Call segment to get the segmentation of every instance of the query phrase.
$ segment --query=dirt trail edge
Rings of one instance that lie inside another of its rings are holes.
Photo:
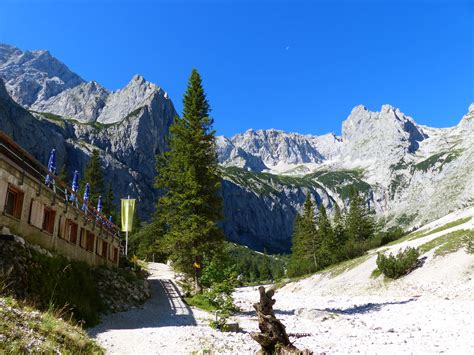
[[[152,294],[151,298],[140,308],[105,316],[99,325],[89,330],[90,334],[105,348],[108,354],[187,354],[201,350],[213,350],[216,346],[230,351],[245,352],[249,350],[242,344],[248,343],[250,338],[245,333],[231,335],[218,332],[209,327],[207,320],[213,316],[209,313],[190,307],[182,301],[180,291],[175,282],[173,272],[168,265],[156,263],[149,263],[150,276],[148,280]]]

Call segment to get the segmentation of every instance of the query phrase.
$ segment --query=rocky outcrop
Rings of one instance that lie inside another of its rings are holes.
[[[108,124],[91,123],[85,124],[51,115],[29,112],[11,99],[0,80],[0,124],[4,132],[10,135],[13,139],[41,162],[46,162],[52,147],[57,149],[57,166],[61,167],[64,163],[72,176],[73,170],[83,171],[94,149],[98,149],[104,165],[105,180],[113,183],[114,192],[117,197],[130,196],[138,198],[140,218],[146,219],[153,211],[157,193],[153,186],[155,171],[155,156],[166,150],[166,138],[169,128],[176,114],[173,104],[160,89],[141,79],[137,81],[135,77],[133,86],[143,86],[142,91],[146,92],[147,88],[152,87],[156,89],[139,103],[139,107],[129,106],[130,112],[120,121]]]
[[[415,153],[419,147],[420,142],[428,137],[418,125],[409,117],[403,114],[400,110],[388,105],[383,105],[380,112],[372,112],[360,105],[354,108],[348,118],[344,121],[342,126],[344,149],[343,154],[346,159],[356,159],[367,160],[372,159],[378,162],[389,163],[399,160],[409,153]]]
[[[27,51],[24,52],[13,46],[5,44],[0,44],[0,77],[5,81],[6,87],[9,93],[17,103],[25,107],[30,107],[37,103],[47,100],[52,97],[67,89],[79,85],[84,80],[68,69],[68,67],[51,55],[49,51],[45,50]]]
[[[105,312],[109,313],[125,311],[134,308],[138,307],[144,303],[151,295],[149,285],[147,281],[136,277],[131,271],[125,271],[119,272],[116,270],[105,268],[98,268],[94,275],[96,280],[98,293],[105,307]],[[128,279],[123,274],[129,272]]]
[[[82,83],[72,88],[66,90],[46,100],[37,102],[31,106],[31,109],[40,112],[52,113],[68,119],[73,119],[84,123],[95,122],[106,104],[109,92],[94,81]]]
[[[220,163],[225,166],[237,166],[255,171],[261,171],[282,168],[292,165],[304,164],[309,163],[319,164],[326,160],[331,159],[340,154],[341,144],[341,139],[333,134],[329,134],[321,136],[302,135],[295,133],[288,133],[281,131],[272,129],[255,131],[250,129],[244,133],[236,135],[229,139],[219,136],[217,141],[218,145]]]
[[[29,112],[19,105],[14,102],[9,96],[0,78],[0,129],[9,135],[25,149],[31,153],[42,162],[47,162],[49,154],[52,148],[55,148],[57,152],[57,160],[58,166],[62,166],[66,158],[67,146],[64,137],[64,129],[53,123],[43,119],[35,119]]]
[[[328,171],[307,175],[305,177],[285,176],[251,172],[240,168],[231,167],[222,169],[223,182],[222,189],[225,219],[222,224],[226,235],[228,239],[237,243],[244,244],[255,250],[273,253],[281,253],[290,251],[293,224],[297,213],[301,211],[307,192],[317,205],[324,204],[330,212],[337,202],[343,209],[348,197],[350,184],[356,184],[367,197],[368,202],[371,206],[375,204],[374,197],[371,186],[363,182],[357,171],[347,171],[339,173]]]

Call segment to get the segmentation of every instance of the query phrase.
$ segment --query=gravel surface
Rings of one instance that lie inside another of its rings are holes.
[[[401,279],[387,282],[381,277],[374,279],[370,276],[375,267],[376,252],[340,275],[317,274],[305,279],[287,285],[275,293],[275,313],[285,324],[291,340],[300,349],[311,349],[317,354],[351,354],[355,353],[384,354],[434,354],[438,353],[461,354],[474,354],[474,255],[460,250],[445,256],[434,256],[432,251],[426,254],[425,264]],[[243,330],[238,333],[222,333],[209,328],[208,320],[212,315],[190,307],[182,302],[171,268],[162,264],[150,264],[152,297],[142,308],[109,316],[97,327],[89,331],[110,354],[185,354],[206,350],[221,354],[252,354],[258,350],[258,344],[251,339],[249,333],[259,329],[252,304],[258,300],[257,287],[241,287],[234,292],[235,303],[243,311],[234,318]],[[393,252],[404,246],[417,246],[452,230],[474,228],[474,219],[463,225],[422,238],[392,246]],[[433,223],[430,229],[465,216],[458,213]],[[465,213],[472,216],[474,208]]]
[[[221,333],[209,327],[208,322],[212,315],[198,309],[189,307],[182,301],[180,291],[174,280],[174,273],[166,264],[150,263],[149,268],[151,275],[149,279],[152,296],[142,307],[130,311],[112,314],[104,317],[102,323],[88,332],[106,349],[108,354],[186,354],[202,350],[216,349],[220,352],[239,353],[248,353],[257,348],[247,333]]]

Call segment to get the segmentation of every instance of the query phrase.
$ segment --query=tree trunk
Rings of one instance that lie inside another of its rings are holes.
[[[253,305],[257,313],[259,324],[260,333],[254,332],[249,335],[262,346],[261,353],[267,355],[278,353],[279,354],[309,354],[309,353],[299,351],[290,341],[284,325],[276,318],[273,310],[273,306],[275,302],[272,298],[274,294],[274,290],[265,291],[265,287],[259,286],[260,302]]]

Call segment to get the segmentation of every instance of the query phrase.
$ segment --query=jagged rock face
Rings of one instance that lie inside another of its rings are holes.
[[[284,253],[289,251],[291,246],[291,237],[294,220],[304,203],[306,194],[310,193],[311,197],[318,205],[322,203],[331,209],[335,202],[327,190],[315,181],[309,181],[303,186],[296,186],[277,179],[268,179],[263,175],[252,176],[249,172],[234,170],[223,170],[224,179],[222,185],[225,219],[222,224],[227,238],[231,241],[248,246],[255,250],[261,251],[265,250],[272,253]]]
[[[0,44],[0,76],[5,82],[6,87],[12,98],[19,104],[28,108],[38,102],[44,101],[58,94],[66,89],[71,88],[84,82],[79,76],[71,71],[62,63],[51,55],[48,51],[42,50],[23,52],[16,47],[4,44]]]
[[[37,102],[31,106],[31,109],[40,112],[52,113],[61,116],[65,118],[74,119],[85,123],[98,121],[97,120],[105,105],[109,92],[97,83],[93,81],[80,84],[72,88],[66,90],[44,101]]]
[[[340,138],[332,134],[321,136],[302,135],[294,133],[288,133],[278,130],[270,129],[268,130],[249,130],[242,134],[236,135],[230,139],[219,137],[217,142],[219,151],[219,158],[221,163],[226,166],[237,166],[256,171],[270,170],[281,165],[293,165],[309,163],[322,163],[324,160],[331,159],[340,153],[341,142]]]
[[[8,134],[25,149],[31,153],[42,162],[46,162],[49,156],[51,149],[55,148],[57,152],[57,158],[59,166],[63,165],[66,155],[66,145],[60,127],[50,122],[36,119],[26,110],[12,100],[8,94],[6,88],[0,78],[0,126],[1,130]]]
[[[156,85],[146,81],[142,76],[136,74],[132,79],[125,87],[110,95],[105,106],[97,120],[99,122],[105,124],[111,124],[119,121],[125,117],[134,110],[144,105],[144,102],[151,96],[159,96],[163,102],[169,100],[167,94]]]
[[[400,110],[396,109],[389,105],[383,105],[380,112],[371,112],[363,106],[358,106],[354,108],[342,127],[344,147],[344,156],[350,159],[359,159],[364,160],[373,159],[379,162],[390,163],[395,160],[397,161],[408,153],[413,153],[419,148],[419,143],[428,137],[418,125],[411,118],[404,115]]]
[[[468,129],[466,130],[473,129],[474,129],[474,103],[469,106],[468,112],[462,119],[460,125],[463,129]]]
[[[155,174],[155,156],[166,149],[165,137],[176,114],[171,100],[164,100],[158,91],[150,95],[145,101],[140,103],[141,108],[136,108],[120,121],[110,125],[100,126],[89,124],[78,124],[71,120],[51,121],[41,114],[32,114],[17,104],[9,96],[0,79],[0,127],[18,143],[44,164],[47,160],[50,152],[53,147],[57,149],[57,166],[61,167],[65,162],[71,174],[74,169],[83,171],[94,149],[98,149],[104,166],[105,180],[112,182],[116,198],[124,197],[128,195],[138,198],[139,215],[143,219],[148,218],[154,210],[154,204],[158,192],[152,187]]]

